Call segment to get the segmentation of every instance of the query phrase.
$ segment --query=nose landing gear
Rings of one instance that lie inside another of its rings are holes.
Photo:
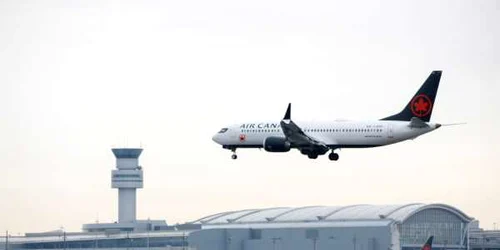
[[[231,150],[233,153],[231,157],[234,161],[235,160],[237,159],[236,148],[232,148]]]

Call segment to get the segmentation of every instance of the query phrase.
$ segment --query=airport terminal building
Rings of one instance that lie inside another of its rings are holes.
[[[276,249],[278,243],[280,249],[363,249],[367,250],[390,249],[419,249],[431,234],[435,236],[434,246],[450,249],[467,249],[468,224],[472,219],[458,209],[442,204],[408,204],[406,205],[387,205],[317,206],[293,208],[277,208],[250,210],[223,213],[203,218],[194,222],[201,224],[204,229],[221,238],[231,239],[231,243],[237,245],[229,249]],[[190,243],[195,246],[206,240],[204,230],[197,232],[193,232]],[[220,246],[209,249],[221,249],[225,245],[221,242]]]
[[[483,245],[475,238],[471,238],[470,225],[473,219],[455,207],[443,204],[425,204],[415,203],[403,205],[363,205],[341,206],[315,206],[291,208],[285,207],[224,212],[204,217],[186,224],[169,226],[155,226],[151,224],[150,230],[118,232],[114,231],[102,231],[71,233],[55,232],[51,233],[31,234],[21,237],[10,237],[7,249],[114,249],[120,248],[133,249],[188,249],[211,250],[234,250],[335,249],[374,250],[400,249],[407,250],[420,249],[430,234],[434,236],[433,249],[483,249]],[[500,249],[500,240],[497,245],[491,244],[486,249]]]

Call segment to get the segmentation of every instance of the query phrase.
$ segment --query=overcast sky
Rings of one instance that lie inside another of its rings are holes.
[[[2,177],[0,184],[0,230],[9,230],[13,234],[60,229],[79,232],[83,223],[117,221],[117,189],[111,189],[111,171],[116,166],[111,147],[144,147],[140,161],[144,171],[144,189],[138,190],[138,219],[164,219],[169,223],[181,223],[222,211],[280,206],[429,203],[447,203],[480,220],[483,228],[492,228],[494,223],[500,224],[500,131],[500,72],[500,1],[259,1],[4,1],[0,2],[0,163]],[[378,119],[401,111],[432,70],[444,70],[431,121],[440,123],[467,122],[464,126],[444,127],[414,140],[379,148],[341,150],[339,162],[330,162],[326,155],[312,161],[297,151],[279,155],[257,150],[239,150],[239,160],[231,161],[230,154],[210,139],[220,128],[234,123],[281,119],[288,103],[292,102],[292,118],[297,121],[345,119]]]

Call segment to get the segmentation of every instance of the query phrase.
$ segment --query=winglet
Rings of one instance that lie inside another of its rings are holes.
[[[424,250],[432,250],[432,248],[433,236],[430,236],[424,245],[423,245],[421,249]]]
[[[287,110],[283,119],[284,120],[290,120],[291,118],[291,103],[289,103]]]

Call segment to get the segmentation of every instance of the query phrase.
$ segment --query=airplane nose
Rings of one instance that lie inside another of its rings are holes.
[[[213,141],[219,144],[221,144],[219,142],[219,138],[218,134],[215,134],[212,138]]]

